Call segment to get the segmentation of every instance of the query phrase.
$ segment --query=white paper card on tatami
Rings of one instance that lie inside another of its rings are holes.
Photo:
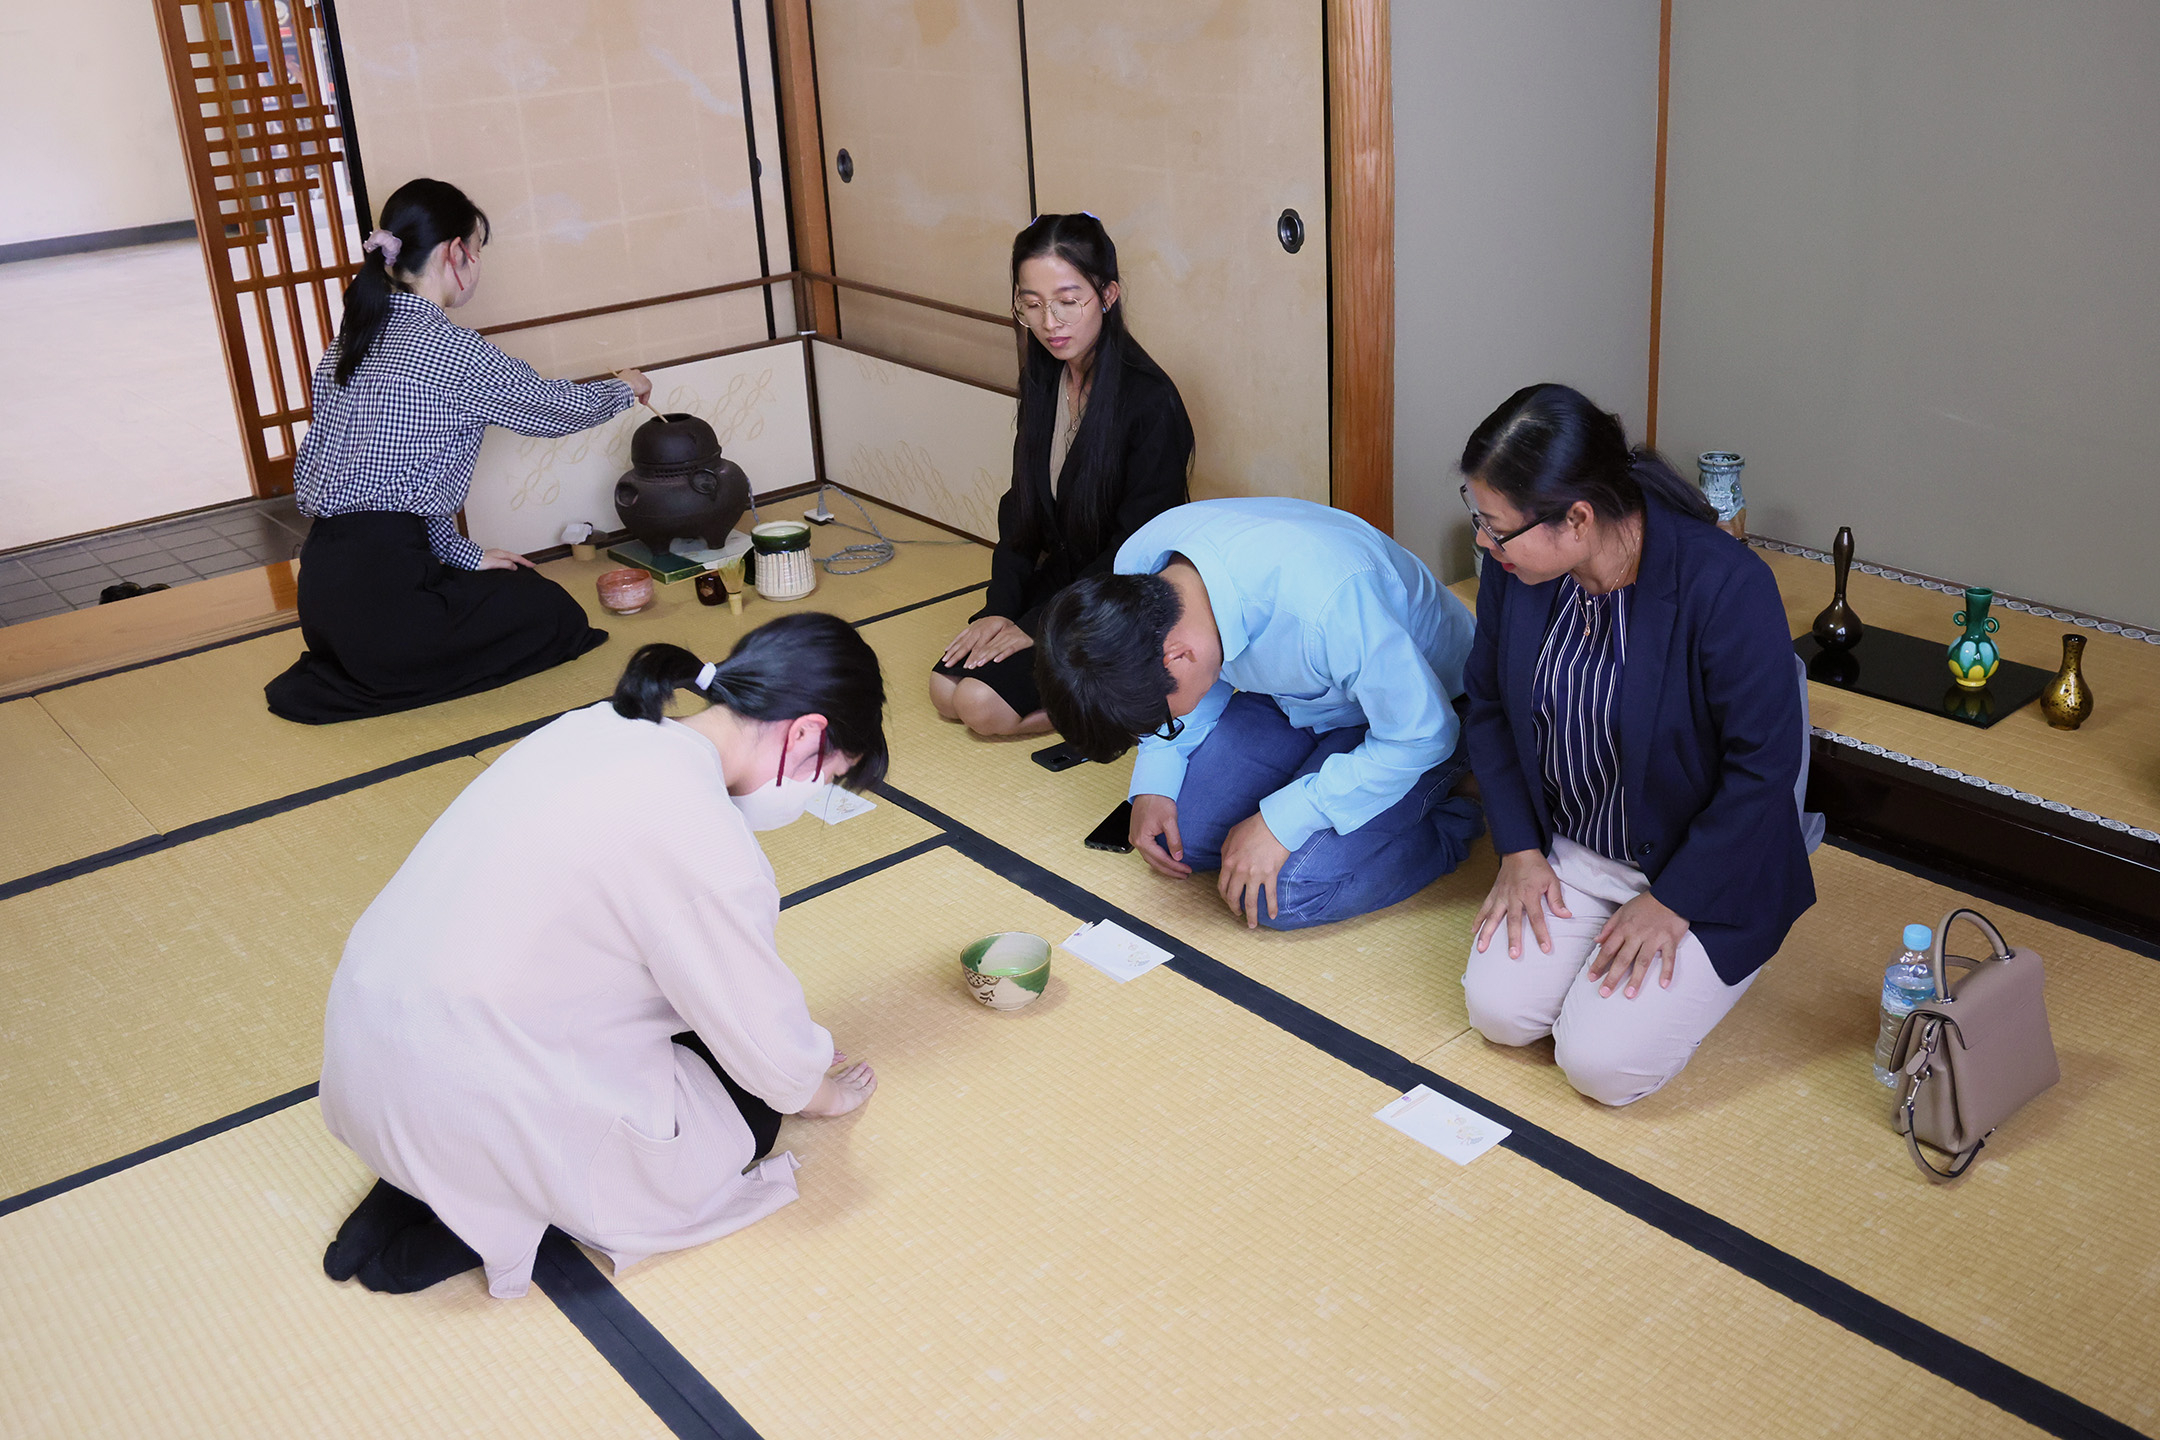
[[[876,808],[873,802],[838,785],[827,785],[822,794],[808,806],[808,813],[815,815],[830,826],[869,812]]]
[[[1063,947],[1080,959],[1120,982],[1131,980],[1171,958],[1170,952],[1148,942],[1106,918],[1082,926],[1063,942]]]
[[[1467,1165],[1511,1134],[1510,1129],[1461,1106],[1422,1083],[1374,1113],[1376,1118],[1463,1166]]]

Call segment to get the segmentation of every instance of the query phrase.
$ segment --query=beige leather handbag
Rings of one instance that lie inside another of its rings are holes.
[[[2060,1074],[2044,1007],[2042,961],[2034,951],[2008,948],[1994,924],[1970,909],[1956,908],[1937,927],[1931,954],[1937,999],[1916,1007],[1904,1020],[1893,1055],[1898,1081],[1892,1116],[1896,1129],[1906,1136],[1914,1163],[1933,1181],[1953,1180],[1965,1173],[1996,1128],[2025,1103],[2056,1082]],[[1945,954],[1948,930],[1960,917],[1970,919],[1992,942],[1993,955],[1980,961]],[[1922,1142],[1953,1157],[1949,1170],[1938,1169],[1921,1154]],[[1962,966],[1966,973],[1951,981],[1945,965]]]

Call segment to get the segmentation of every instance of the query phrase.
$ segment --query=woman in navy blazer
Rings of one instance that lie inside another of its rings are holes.
[[[1796,792],[1804,783],[1805,699],[1773,574],[1757,555],[1717,527],[1707,503],[1654,452],[1630,449],[1619,421],[1564,385],[1522,389],[1476,429],[1463,454],[1464,492],[1485,554],[1467,684],[1466,737],[1502,867],[1480,914],[1465,981],[1471,1021],[1490,1041],[1519,1046],[1551,1033],[1557,1060],[1578,1090],[1607,1104],[1628,1104],[1668,1082],[1749,985],[1815,895]]]

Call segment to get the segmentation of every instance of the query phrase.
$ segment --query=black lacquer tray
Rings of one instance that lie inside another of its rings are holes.
[[[1870,627],[1856,646],[1845,652],[1823,650],[1810,633],[1795,637],[1794,646],[1813,680],[1984,729],[2039,697],[2054,675],[2049,671],[2003,659],[1984,690],[1970,692],[1957,686],[1950,675],[1946,655],[1951,635],[1937,641]]]

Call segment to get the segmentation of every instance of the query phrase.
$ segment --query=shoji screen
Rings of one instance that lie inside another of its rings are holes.
[[[876,0],[811,0],[825,171],[800,182],[825,185],[837,273],[841,276],[996,315],[1010,310],[1009,257],[1013,235],[1032,219],[1020,50],[1020,12],[1016,0],[951,0],[904,7]],[[996,385],[1013,385],[1017,365],[1011,331],[872,295],[843,291],[839,300],[842,341]]]
[[[1197,432],[1194,497],[1273,493],[1327,502],[1330,484],[1327,184],[1322,10],[1307,0],[1252,0],[1233,6],[1182,6],[1154,0],[1033,0],[1026,7],[1035,163],[1040,209],[1094,211],[1118,243],[1132,331],[1178,383]],[[1295,210],[1303,226],[1302,246],[1290,254],[1277,236],[1283,211]]]
[[[1746,5],[1674,0],[1660,438],[1676,454],[1725,447],[1743,452],[1752,529],[1824,547],[1842,523],[1854,526],[1861,556],[2149,625],[2160,620],[2150,547],[2160,527],[2160,266],[2153,262],[2160,215],[2160,8],[2146,0],[1760,0]]]
[[[370,196],[377,207],[404,181],[424,174],[458,184],[494,223],[481,291],[457,318],[476,329],[699,290],[790,268],[765,10],[762,0],[645,0],[620,6],[595,0],[436,0],[428,5],[352,4],[339,11],[355,127]],[[710,352],[792,332],[785,286],[775,288],[770,317],[762,288],[514,331],[498,342],[551,374],[580,375]],[[763,162],[763,184],[751,181],[751,136]]]

